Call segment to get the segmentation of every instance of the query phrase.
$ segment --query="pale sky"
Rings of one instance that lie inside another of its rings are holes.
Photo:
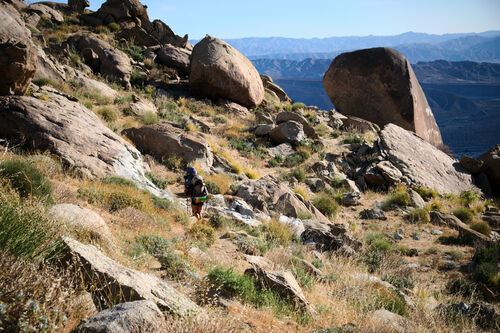
[[[169,25],[175,33],[182,36],[187,33],[191,39],[199,39],[208,34],[221,38],[270,37],[318,38],[338,36],[394,35],[410,31],[437,34],[450,33],[481,32],[489,30],[500,30],[500,0],[421,0],[417,1],[401,0],[290,0],[286,1],[276,0],[249,0],[245,1],[231,0],[208,1],[204,0],[141,0],[147,6],[150,19],[160,19]],[[97,10],[104,0],[90,0],[92,10]]]

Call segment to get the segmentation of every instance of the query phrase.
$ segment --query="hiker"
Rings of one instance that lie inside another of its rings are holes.
[[[185,194],[191,198],[191,206],[193,214],[198,220],[202,218],[202,211],[205,201],[209,199],[208,192],[201,176],[198,175],[195,168],[190,167],[186,170],[185,183]]]

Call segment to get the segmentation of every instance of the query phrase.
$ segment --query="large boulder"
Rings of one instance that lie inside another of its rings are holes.
[[[64,67],[58,64],[57,60],[53,57],[46,54],[40,46],[36,46],[37,50],[37,64],[34,79],[39,79],[44,78],[49,79],[57,83],[62,83],[66,80]]]
[[[328,95],[338,111],[346,115],[350,115],[371,121],[381,127],[391,123],[395,124],[407,130],[414,132],[428,142],[436,146],[442,145],[442,138],[430,107],[408,60],[398,52],[389,48],[371,48],[342,54],[334,59],[324,77],[323,84]]]
[[[100,312],[89,318],[83,320],[73,332],[76,333],[131,333],[135,332],[154,333],[166,330],[166,322],[163,314],[155,303],[150,300],[137,301],[122,303]]]
[[[313,242],[319,251],[335,251],[347,248],[351,249],[354,251],[359,250],[362,244],[349,234],[348,229],[344,224],[323,223],[319,221],[309,220],[304,222],[305,231],[301,235],[302,242],[307,243]]]
[[[176,47],[169,44],[162,47],[157,53],[156,62],[167,66],[174,69],[178,70],[179,74],[184,75],[189,74],[190,58],[191,52],[183,48]]]
[[[25,26],[16,9],[10,5],[4,2],[0,2],[0,31],[0,95],[21,95],[26,92],[35,73],[37,61],[37,52],[35,47],[31,40],[31,33]]]
[[[199,310],[198,306],[167,283],[156,276],[131,269],[120,264],[105,255],[95,247],[91,245],[86,245],[68,237],[63,237],[63,243],[62,250],[65,255],[62,260],[64,265],[70,267],[75,267],[83,272],[84,282],[85,285],[99,300],[99,296],[118,302],[128,302],[142,300],[152,300],[162,311],[168,311],[182,316],[195,313]]]
[[[454,159],[413,133],[393,124],[389,124],[380,132],[380,148],[382,156],[401,172],[402,176],[400,180],[408,185],[416,186],[415,185],[434,189],[443,194],[451,193],[458,194],[464,190],[477,189],[473,184],[473,180],[472,175],[461,166],[458,161]]]
[[[303,125],[300,123],[292,120],[290,121],[284,122],[280,124],[268,133],[270,138],[273,143],[277,144],[290,143],[294,145],[298,145],[305,140],[305,135]]]
[[[269,214],[269,212],[274,211],[290,217],[297,217],[301,213],[311,213],[314,218],[325,223],[329,223],[329,220],[309,202],[305,200],[294,192],[287,184],[270,175],[257,180],[248,180],[240,184],[237,194],[237,196],[242,198],[249,204],[255,208]]]
[[[73,45],[82,54],[85,61],[93,70],[93,71],[101,74],[109,80],[117,82],[121,84],[126,88],[130,88],[130,76],[132,72],[132,66],[129,57],[123,52],[115,48],[105,41],[101,39],[96,35],[92,34],[86,34],[78,33],[71,36],[68,40],[69,44]]]
[[[149,21],[147,10],[147,6],[142,5],[139,0],[108,0],[103,3],[99,10],[96,13],[99,17],[103,19],[105,23],[115,22],[119,22],[129,20]]]
[[[89,177],[96,176],[115,175],[130,179],[156,195],[164,197],[169,195],[158,190],[145,176],[144,162],[139,151],[103,124],[95,114],[74,100],[71,100],[49,87],[42,87],[37,92],[34,88],[33,97],[22,96],[8,97],[0,97],[0,137],[21,140],[26,147],[37,150],[48,151],[60,157],[66,165],[74,168]]]
[[[184,163],[188,164],[195,163],[199,165],[204,169],[209,169],[213,163],[213,155],[209,143],[200,135],[182,130],[166,123],[150,125],[137,128],[130,128],[123,131],[123,134],[129,138],[142,152],[150,154],[158,159],[165,159],[171,157],[180,157]]]
[[[483,165],[480,170],[486,174],[492,187],[493,192],[500,195],[500,144],[496,145],[487,152],[480,156],[479,160],[483,162]]]
[[[79,87],[84,91],[88,92],[97,93],[102,96],[111,99],[112,101],[119,96],[119,93],[107,84],[103,82],[90,78],[82,72],[73,68],[69,66],[64,66],[65,71],[67,80],[72,84]]]
[[[60,24],[64,22],[64,16],[58,10],[51,8],[51,7],[44,4],[38,3],[34,3],[30,5],[29,5],[27,9],[26,8],[27,13],[34,13],[41,17],[48,19],[50,22]]]
[[[133,103],[130,104],[130,113],[131,113],[136,116],[144,116],[145,114],[152,113],[156,114],[159,112],[158,111],[154,103],[146,99],[134,94],[132,97]]]
[[[222,98],[234,101],[246,107],[251,108],[258,106],[263,101],[264,95],[264,88],[258,72],[249,60],[233,47],[221,40],[208,35],[194,47],[191,58],[191,69],[189,82],[191,94],[214,99]]]
[[[89,0],[68,0],[68,5],[71,10],[77,13],[83,13],[85,10],[85,8],[90,6],[90,4]]]

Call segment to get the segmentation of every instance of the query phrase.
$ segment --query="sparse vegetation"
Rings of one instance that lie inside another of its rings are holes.
[[[8,181],[11,186],[17,191],[21,197],[27,198],[32,196],[40,198],[46,201],[52,201],[52,186],[50,181],[32,164],[22,159],[14,159],[0,163],[0,180],[3,178]]]
[[[189,229],[187,233],[194,239],[203,246],[209,247],[215,243],[216,239],[216,234],[214,229],[210,226],[201,222],[198,222]]]
[[[408,206],[410,205],[411,201],[410,202],[410,197],[405,187],[403,186],[397,186],[388,196],[386,200],[384,202],[382,208],[387,211],[395,208],[399,206],[403,207]]]
[[[314,198],[312,202],[315,207],[322,213],[329,218],[333,218],[337,213],[339,209],[339,206],[337,202],[328,195],[325,193],[323,193]]]
[[[118,113],[116,109],[110,106],[105,106],[97,109],[97,113],[101,118],[107,122],[113,122],[117,120],[118,118]]]
[[[473,213],[469,208],[463,207],[459,207],[455,209],[454,208],[453,213],[454,215],[463,222],[468,224],[472,222],[474,218],[474,214]]]
[[[425,224],[430,222],[430,218],[429,214],[425,209],[421,208],[417,208],[409,212],[406,216],[407,220],[411,223],[418,224]]]
[[[415,186],[417,187],[413,187],[413,190],[417,192],[425,201],[430,200],[436,198],[440,197],[439,196],[438,192],[436,190],[432,189],[425,188],[420,186]]]
[[[471,229],[481,233],[489,237],[491,230],[490,226],[486,222],[482,221],[478,221],[471,224]]]

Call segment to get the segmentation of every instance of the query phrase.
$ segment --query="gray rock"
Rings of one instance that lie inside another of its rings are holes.
[[[227,111],[231,112],[240,117],[248,117],[249,113],[248,108],[230,100],[223,99],[219,99],[218,104],[218,105],[224,107]]]
[[[442,235],[443,233],[442,231],[438,230],[432,230],[431,233],[433,235]]]
[[[23,95],[27,90],[36,70],[37,60],[37,52],[35,46],[31,40],[31,34],[20,17],[16,9],[6,2],[0,2],[0,20],[2,23],[0,26],[0,78],[0,95]]]
[[[309,186],[312,191],[316,193],[321,191],[326,188],[326,185],[324,181],[318,178],[307,178],[306,180],[306,184]]]
[[[112,237],[111,233],[104,219],[97,213],[87,208],[72,204],[58,204],[50,208],[49,213],[51,217],[68,225],[83,229],[103,238],[111,239]]]
[[[275,84],[270,76],[264,75],[260,75],[261,78],[265,89],[269,90],[270,91],[276,95],[281,102],[291,102],[291,100],[282,88]]]
[[[274,147],[268,148],[268,153],[272,156],[281,155],[279,156],[285,157],[293,154],[295,151],[290,143],[284,143]]]
[[[387,218],[382,210],[381,210],[377,208],[373,208],[375,209],[366,209],[360,212],[360,217],[363,219],[386,220],[387,220]]]
[[[345,245],[354,250],[358,250],[362,244],[349,234],[345,225],[341,224],[322,223],[322,222],[311,220],[304,221],[305,229],[301,236],[301,240],[305,243],[309,242],[313,242],[318,250],[325,251],[337,251]]]
[[[154,103],[150,101],[135,94],[131,96],[133,97],[133,103],[130,104],[129,109],[132,114],[136,116],[143,116],[148,113],[152,113],[157,114],[158,111]]]
[[[71,10],[77,13],[83,13],[85,10],[85,8],[90,6],[90,4],[89,0],[68,0],[68,5]]]
[[[267,125],[259,125],[255,128],[254,132],[255,136],[260,137],[267,136],[273,130],[274,126],[269,124],[265,124]]]
[[[68,265],[76,264],[78,268],[82,270],[85,279],[84,283],[94,294],[105,293],[101,296],[110,298],[118,302],[126,302],[140,300],[151,300],[161,309],[165,311],[170,311],[182,316],[198,312],[199,310],[198,306],[182,294],[177,291],[166,282],[152,275],[137,271],[123,266],[106,256],[92,245],[85,245],[73,239],[67,237],[63,237],[64,249],[65,256],[63,260],[66,260]]]
[[[408,193],[410,197],[410,201],[412,206],[418,208],[423,208],[426,206],[425,202],[422,198],[417,192],[410,188],[409,190],[408,188]]]
[[[486,174],[492,187],[493,194],[500,194],[500,144],[497,144],[487,152],[480,156],[478,159],[484,163],[480,171]]]
[[[150,300],[137,301],[122,303],[100,312],[89,318],[84,320],[74,331],[76,333],[119,333],[148,332],[153,333],[165,330],[167,327],[164,316],[156,304]]]
[[[173,200],[170,194],[155,187],[144,175],[146,169],[140,152],[130,144],[104,125],[94,113],[75,101],[71,100],[49,87],[44,87],[33,93],[34,97],[23,96],[9,97],[0,97],[0,136],[15,139],[24,137],[29,148],[43,151],[47,151],[60,157],[63,162],[88,177],[102,177],[108,175],[120,176],[134,181],[143,188],[160,197],[167,197]],[[43,94],[48,100],[46,101],[36,97]]]
[[[409,320],[404,317],[389,311],[385,309],[380,309],[375,311],[369,316],[367,320],[375,325],[379,328],[383,327],[382,331],[383,330],[389,332],[407,332],[413,324]]]
[[[457,263],[452,260],[446,260],[441,263],[441,269],[446,270],[452,270],[456,268],[457,268]]]
[[[388,161],[383,161],[379,163],[378,163],[376,167],[377,169],[382,175],[387,182],[387,183],[392,184],[398,183],[403,175],[400,170],[398,170],[393,164]]]
[[[360,205],[360,202],[361,196],[359,192],[349,192],[351,193],[347,193],[343,194],[341,202],[342,202],[342,205],[347,206],[353,206]]]
[[[300,144],[302,142],[306,140],[302,124],[295,121],[288,121],[280,124],[272,130],[269,134],[271,141],[276,144],[289,143],[296,145]]]
[[[132,66],[129,57],[123,52],[117,49],[116,49],[107,42],[101,39],[97,35],[91,34],[83,34],[79,33],[73,35],[68,39],[68,43],[72,45],[81,52],[85,61],[96,73],[100,73],[109,80],[117,82],[121,84],[126,88],[130,88],[130,77],[132,73]]]
[[[291,112],[280,112],[276,117],[276,123],[279,124],[284,123],[290,121],[294,121],[299,123],[302,124],[303,128],[305,134],[312,139],[316,140],[320,138],[319,137],[314,129],[307,120],[306,118],[305,118],[301,115],[297,113]]]
[[[272,114],[268,112],[257,112],[255,115],[257,123],[267,124],[271,125],[274,124],[274,120]]]
[[[157,53],[156,62],[178,70],[180,75],[188,75],[190,67],[190,60],[191,52],[183,48],[177,47],[168,44],[162,46],[160,50],[159,49]]]
[[[142,151],[151,155],[160,160],[174,156],[181,158],[184,163],[188,164],[193,163],[197,163],[203,168],[208,170],[213,165],[213,154],[209,143],[199,134],[188,132],[165,123],[148,125],[142,127],[125,129],[122,133],[126,136]]]
[[[30,5],[29,5],[27,9],[25,10],[29,13],[35,13],[41,17],[43,17],[47,18],[50,22],[59,24],[64,22],[64,18],[62,14],[58,11],[44,4],[38,3],[34,3]]]
[[[465,169],[461,168],[458,162],[413,133],[395,125],[389,123],[380,134],[380,148],[383,156],[393,164],[404,175],[411,186],[416,185],[434,189],[443,194],[450,193],[458,194],[464,190],[469,190],[474,188],[472,177]]]
[[[279,221],[284,224],[288,226],[297,238],[300,238],[305,229],[303,221],[297,218],[290,217],[284,216],[283,215],[279,217]]]
[[[191,94],[214,99],[223,98],[231,100],[249,108],[252,108],[260,105],[264,97],[264,88],[258,72],[250,61],[233,47],[221,40],[207,35],[203,40],[197,43],[193,50],[191,57],[191,69],[189,81],[190,90]]]
[[[46,54],[40,46],[37,46],[37,58],[36,71],[33,79],[39,79],[44,78],[49,79],[57,83],[62,83],[66,80],[64,67],[58,64],[55,58]]]
[[[67,80],[79,87],[88,92],[98,92],[101,96],[109,98],[113,100],[119,96],[118,92],[110,87],[110,86],[103,82],[92,79],[83,73],[73,68],[68,66],[63,66],[66,73]]]
[[[473,174],[479,173],[481,169],[484,164],[484,161],[478,160],[474,158],[465,155],[461,156],[460,161],[459,161],[461,166],[468,171]]]

